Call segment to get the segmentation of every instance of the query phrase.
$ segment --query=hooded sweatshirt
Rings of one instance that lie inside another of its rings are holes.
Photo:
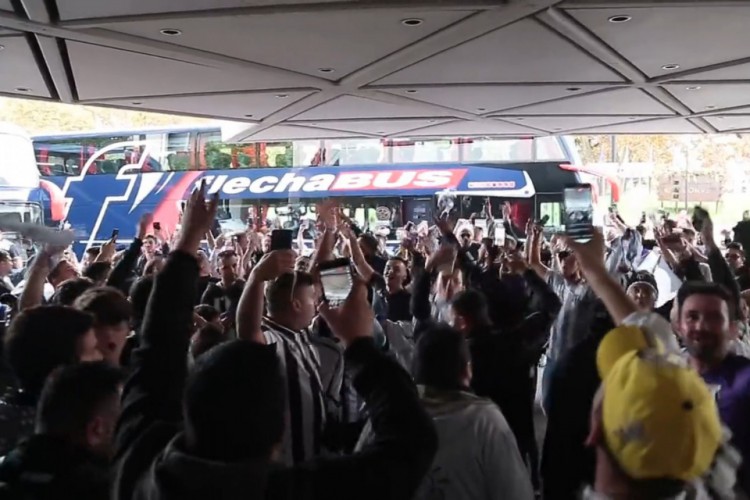
[[[488,399],[480,398],[468,392],[456,391],[439,391],[419,386],[424,406],[436,426],[439,444],[436,456],[416,495],[414,500],[476,500],[509,499],[518,500],[533,499],[534,495],[528,471],[522,460],[513,434],[498,407]]]

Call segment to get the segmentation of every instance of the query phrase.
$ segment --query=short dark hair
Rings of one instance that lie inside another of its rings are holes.
[[[9,252],[5,250],[0,250],[0,261],[3,261],[12,262],[12,258]]]
[[[99,246],[94,246],[87,248],[85,251],[85,253],[94,258],[98,256],[99,255],[101,251],[101,247]]]
[[[458,390],[464,388],[462,379],[470,359],[469,349],[465,337],[459,332],[446,324],[437,324],[421,335],[417,343],[415,355],[412,364],[412,370],[416,383],[442,390]]]
[[[681,314],[685,302],[690,296],[697,295],[707,295],[717,297],[726,302],[729,312],[729,320],[733,322],[736,318],[738,303],[738,299],[733,297],[733,295],[722,285],[712,282],[691,281],[683,283],[677,294],[678,310]]]
[[[269,283],[265,292],[266,305],[268,312],[272,315],[282,313],[286,310],[296,289],[305,286],[313,286],[315,281],[311,274],[298,271],[292,273],[286,273],[280,276],[275,280]]]
[[[744,258],[744,249],[742,244],[738,242],[731,242],[726,246],[727,250],[735,250],[741,252]]]
[[[82,273],[84,277],[89,278],[95,282],[102,281],[106,280],[112,268],[111,263],[108,261],[104,262],[94,262],[88,265]]]
[[[22,389],[34,398],[38,396],[48,375],[58,366],[77,363],[79,359],[79,340],[93,327],[93,317],[86,313],[66,306],[40,306],[22,311],[10,324],[5,339],[5,355],[8,363],[18,380]]]
[[[59,305],[72,306],[76,299],[82,295],[87,290],[95,286],[94,282],[88,278],[73,278],[60,283],[51,299],[51,303]]]
[[[61,436],[77,437],[83,434],[88,423],[107,398],[118,397],[120,388],[124,380],[124,372],[104,362],[87,362],[59,368],[48,377],[41,394],[37,408],[36,421],[36,432]]]
[[[205,304],[200,304],[194,307],[194,312],[206,321],[209,322],[213,321],[220,317],[221,314],[220,311],[213,306]]]
[[[196,359],[214,347],[228,340],[225,332],[215,324],[209,323],[200,328],[194,335],[191,342],[190,349],[191,354],[195,360]]]
[[[488,305],[485,296],[482,292],[472,289],[467,289],[456,294],[451,302],[452,307],[455,312],[471,320],[475,326],[486,326],[491,324]]]
[[[133,313],[131,304],[120,290],[112,287],[96,287],[86,291],[75,301],[74,306],[78,309],[92,314],[97,324],[112,326],[125,322],[130,322]]]
[[[284,429],[284,416],[286,411],[285,378],[274,347],[241,340],[232,340],[215,347],[197,359],[187,381],[184,396],[185,427],[189,445],[197,455],[216,460],[233,461],[260,458],[267,459],[275,445],[281,442]]]
[[[378,240],[373,234],[365,233],[359,236],[359,242],[365,246],[369,250],[375,254],[378,250],[380,244]]]

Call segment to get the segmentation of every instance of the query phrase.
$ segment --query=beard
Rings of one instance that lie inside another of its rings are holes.
[[[691,356],[700,361],[705,363],[709,363],[720,360],[726,351],[725,344],[722,340],[722,336],[706,332],[697,332],[689,335],[685,339],[686,348]]]

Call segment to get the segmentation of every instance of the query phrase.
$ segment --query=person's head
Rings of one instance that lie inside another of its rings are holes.
[[[308,327],[316,315],[317,295],[314,278],[309,274],[300,272],[284,274],[268,284],[265,293],[265,302],[270,317],[287,327],[296,330]]]
[[[158,243],[156,237],[152,235],[147,235],[143,241],[142,250],[142,254],[148,258],[152,258],[158,249]]]
[[[163,256],[159,253],[154,253],[153,255],[144,268],[143,275],[146,276],[153,276],[161,272],[164,266],[164,260]]]
[[[66,259],[61,259],[48,274],[48,281],[56,288],[65,281],[79,277],[79,273],[75,266]]]
[[[461,332],[444,324],[437,324],[421,335],[417,343],[415,354],[412,364],[412,373],[417,384],[439,390],[461,390],[469,387],[472,375],[469,350],[466,339]]]
[[[88,278],[94,282],[98,286],[103,286],[105,285],[111,271],[111,264],[108,262],[93,262],[84,268],[83,277]]]
[[[52,303],[57,305],[72,306],[76,299],[87,290],[95,286],[94,282],[88,278],[84,277],[82,278],[76,278],[65,281],[59,285],[51,299]]]
[[[261,249],[263,253],[269,253],[271,250],[271,246],[272,242],[271,233],[264,235],[261,241]]]
[[[572,251],[564,250],[557,253],[557,256],[559,260],[562,274],[566,280],[574,281],[580,278],[580,268],[577,260]]]
[[[201,249],[197,254],[199,262],[200,270],[200,276],[210,276],[212,268],[210,261],[205,251]]]
[[[379,250],[380,245],[378,239],[374,235],[370,234],[363,234],[358,238],[358,242],[363,254],[367,257],[371,257],[377,255]]]
[[[467,289],[454,296],[451,303],[452,311],[452,322],[454,327],[463,334],[467,335],[473,330],[477,328],[489,327],[491,323],[488,308],[487,302],[483,293],[473,289]]]
[[[473,236],[471,229],[465,228],[460,233],[458,238],[460,243],[462,247],[467,247],[471,244]]]
[[[436,296],[442,298],[450,299],[457,293],[464,290],[464,278],[463,273],[459,266],[455,265],[451,273],[450,271],[441,271],[438,275],[436,283]]]
[[[686,282],[679,290],[677,296],[679,333],[691,357],[705,365],[712,366],[722,361],[726,355],[731,341],[736,332],[735,313],[730,293],[722,286],[714,283],[694,282]]]
[[[196,359],[214,347],[228,340],[226,334],[221,326],[212,323],[208,323],[197,330],[191,339],[190,350],[191,356]]]
[[[131,329],[132,306],[125,296],[116,288],[108,287],[99,287],[87,290],[74,302],[74,307],[90,314],[94,317],[94,326],[98,348],[102,353],[105,360],[115,366],[119,366],[122,352]]]
[[[214,461],[235,462],[254,460],[269,460],[282,440],[286,409],[285,397],[286,383],[274,347],[241,340],[232,340],[215,347],[198,358],[189,375],[184,394],[183,407],[187,445],[191,453]]]
[[[743,220],[750,220],[750,210],[744,210],[742,216]]]
[[[132,321],[134,329],[138,330],[143,319],[144,318],[146,309],[153,286],[153,276],[146,276],[138,279],[131,285],[129,292],[129,298],[132,308]]]
[[[204,304],[200,304],[194,308],[194,312],[207,322],[215,325],[221,327],[221,320],[220,322],[221,315],[220,311],[213,306]]]
[[[219,256],[217,266],[217,270],[223,282],[229,284],[234,283],[238,277],[239,267],[239,259],[237,255],[234,251],[223,251]]]
[[[248,250],[249,242],[248,234],[244,231],[239,231],[235,233],[234,232],[233,236],[240,248],[244,251]]]
[[[59,368],[51,374],[43,388],[37,408],[35,433],[54,436],[84,449],[101,458],[110,458],[114,450],[114,438],[116,425],[121,411],[120,397],[125,375],[117,368],[103,362],[88,362]]]
[[[655,307],[658,296],[658,289],[656,281],[653,275],[647,271],[637,271],[631,280],[627,290],[627,294],[636,304],[640,311],[651,312]]]
[[[384,276],[389,290],[396,291],[401,289],[407,285],[410,277],[407,262],[403,259],[399,257],[392,257],[387,261],[384,272]]]
[[[721,447],[723,434],[715,398],[700,376],[676,353],[664,354],[653,347],[655,338],[637,327],[619,327],[605,336],[598,347],[596,362],[602,382],[593,402],[587,444],[596,449],[595,490],[602,495],[617,493],[623,498],[654,500],[674,497],[683,492],[687,485],[707,473]]]
[[[17,315],[9,325],[5,338],[4,352],[7,362],[17,379],[21,388],[32,398],[37,398],[48,375],[59,366],[88,361],[98,361],[102,359],[102,354],[97,348],[97,341],[93,328],[93,318],[89,314],[65,306],[42,306],[26,310]]]
[[[741,269],[745,264],[745,254],[743,248],[741,244],[733,242],[727,245],[727,251],[725,255],[728,263],[735,271]]]
[[[90,247],[85,250],[81,262],[81,266],[84,268],[94,262],[99,255],[101,251],[101,247],[97,246],[93,247]]]
[[[5,277],[9,275],[13,270],[13,260],[9,252],[4,250],[0,250],[0,277]]]

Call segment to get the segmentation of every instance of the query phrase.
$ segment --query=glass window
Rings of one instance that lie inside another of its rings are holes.
[[[540,219],[548,216],[548,220],[545,226],[562,227],[562,207],[560,202],[542,202],[540,205]]]
[[[465,141],[461,146],[463,149],[463,161],[470,162],[528,162],[533,161],[533,148],[534,140],[530,138],[522,139],[484,139]]]
[[[167,139],[166,164],[168,165],[169,170],[173,170],[182,171],[194,168],[194,157],[192,154],[191,139],[189,131],[188,132],[172,133],[168,134]]]
[[[391,141],[386,142],[386,147],[392,148],[392,161],[395,163],[425,163],[448,162],[455,162],[459,160],[459,145],[451,140],[413,141],[396,139]]]
[[[198,169],[220,169],[266,167],[293,167],[293,158],[294,148],[292,142],[266,143],[226,143],[221,141],[221,133],[217,131],[199,133],[198,138]]]
[[[541,137],[534,139],[534,143],[536,151],[536,161],[550,161],[559,160],[563,161],[566,160],[565,154],[560,143],[561,138],[553,136],[549,136],[545,137]]]
[[[0,183],[12,187],[39,188],[39,172],[36,166],[34,151],[31,141],[27,138],[19,135],[7,134],[0,134],[0,151],[2,151],[2,155],[0,155]]]
[[[325,141],[324,145],[326,153],[325,163],[328,165],[365,165],[385,163],[385,153],[380,139],[365,139],[363,140],[347,140]]]

